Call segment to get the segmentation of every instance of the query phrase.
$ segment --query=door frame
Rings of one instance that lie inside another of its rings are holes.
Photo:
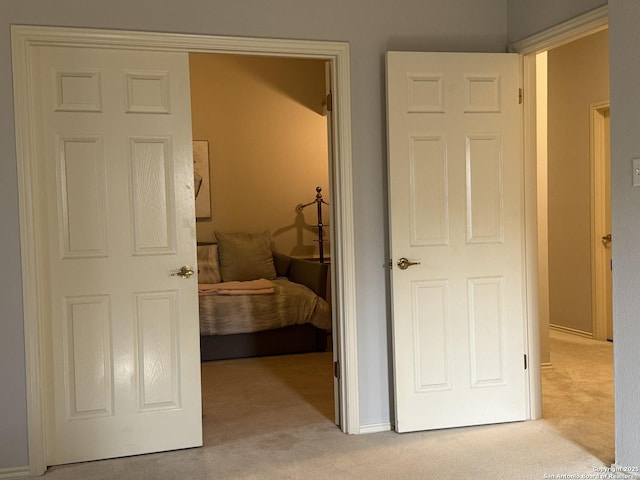
[[[610,267],[607,260],[607,256],[601,247],[602,243],[602,234],[605,230],[606,211],[607,205],[605,199],[605,170],[607,158],[603,140],[605,133],[605,114],[610,108],[610,101],[590,104],[590,156],[591,190],[591,260],[592,282],[592,319],[593,323],[592,332],[593,339],[603,341],[607,340],[607,293],[610,297],[611,292],[607,292],[607,284],[606,279],[607,271]]]
[[[542,398],[540,340],[541,335],[538,305],[538,250],[537,205],[536,90],[536,58],[537,54],[576,40],[608,28],[609,19],[608,6],[604,5],[536,34],[509,45],[509,51],[523,56],[524,63],[523,80],[524,122],[523,142],[525,169],[525,223],[526,261],[527,333],[530,371],[529,380],[529,389],[530,419],[542,419]]]
[[[37,150],[32,133],[35,127],[35,108],[29,95],[29,88],[32,76],[30,66],[35,46],[65,46],[156,51],[215,53],[324,59],[332,64],[333,108],[332,150],[330,154],[330,172],[332,197],[332,254],[334,261],[332,272],[333,309],[339,369],[341,429],[344,433],[359,434],[359,416],[356,314],[355,305],[355,237],[354,233],[350,91],[350,45],[344,42],[269,39],[93,29],[12,25],[11,29],[13,78],[18,180],[24,322],[29,454],[29,470],[31,475],[42,475],[46,469],[45,400],[42,384],[45,369],[42,340],[40,330],[46,310],[45,275],[42,266],[47,253],[39,249],[39,220],[42,216],[36,201],[37,189],[32,174],[38,165]]]

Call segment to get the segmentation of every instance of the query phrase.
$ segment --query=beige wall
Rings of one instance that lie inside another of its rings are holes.
[[[590,104],[609,100],[608,57],[608,31],[604,31],[550,51],[548,55],[548,195],[549,275],[550,292],[549,297],[550,324],[592,333],[590,252],[591,246],[590,179]]]
[[[308,227],[317,223],[316,205],[309,206],[299,215],[295,206],[314,200],[316,186],[322,186],[324,198],[329,201],[327,131],[327,117],[322,115],[322,103],[324,96],[324,62],[320,60],[260,57],[235,55],[190,54],[193,139],[209,141],[212,202],[212,218],[197,221],[197,241],[213,241],[215,230],[226,232],[247,232],[270,231],[275,251],[296,256],[317,256],[317,229]],[[323,210],[324,223],[329,225],[329,210],[326,206]]]

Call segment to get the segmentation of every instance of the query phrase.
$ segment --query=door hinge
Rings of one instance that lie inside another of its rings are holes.
[[[522,104],[523,102],[523,89],[521,88],[519,88],[519,93],[518,97],[519,101],[519,104]]]
[[[524,369],[526,370],[528,367],[527,356],[525,353],[524,358]]]
[[[334,377],[337,379],[341,378],[340,377],[339,363],[337,361],[333,363],[334,371]]]
[[[327,94],[326,99],[326,103],[325,103],[327,111],[330,112],[333,110],[332,104],[333,104],[332,96],[332,92],[331,91]]]

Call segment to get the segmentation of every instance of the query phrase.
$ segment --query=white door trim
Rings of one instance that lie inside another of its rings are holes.
[[[525,229],[525,244],[526,322],[526,349],[528,357],[528,393],[529,419],[533,420],[542,418],[541,359],[540,342],[540,336],[538,264],[537,191],[537,166],[535,84],[536,82],[535,55],[524,56],[523,69],[523,84],[525,95],[523,114],[523,133]],[[534,91],[534,96],[526,97],[528,90]]]
[[[509,51],[524,55],[524,131],[525,195],[526,254],[528,327],[529,375],[529,398],[531,419],[542,419],[542,399],[540,349],[540,323],[538,313],[538,250],[537,227],[537,172],[536,125],[536,78],[535,55],[605,29],[608,27],[608,6],[604,5],[591,11],[519,41],[509,46]]]
[[[605,132],[605,113],[609,108],[609,101],[590,104],[590,154],[591,200],[591,231],[592,303],[593,339],[602,341],[607,340],[607,306],[605,300],[607,296],[607,285],[606,278],[608,266],[607,256],[601,247],[602,235],[606,230],[606,224],[605,176],[605,164],[606,160],[605,146],[603,140]]]
[[[537,53],[561,46],[597,32],[608,28],[608,5],[604,5],[576,17],[568,20],[548,29],[518,41],[509,46],[509,51],[526,55]]]
[[[34,200],[38,188],[31,173],[37,168],[37,154],[31,133],[34,127],[34,109],[28,91],[31,76],[30,65],[34,47],[45,45],[72,46],[90,46],[94,48],[129,49],[160,51],[227,53],[328,59],[332,64],[334,79],[334,133],[332,159],[333,196],[332,249],[335,265],[333,278],[339,342],[342,430],[346,433],[359,433],[359,416],[356,319],[355,302],[355,240],[353,224],[353,195],[351,139],[350,80],[350,56],[348,42],[332,42],[228,37],[48,27],[12,26],[12,60],[15,112],[17,160],[20,212],[21,251],[26,362],[27,400],[30,474],[41,475],[46,470],[44,402],[41,379],[44,367],[40,334],[41,313],[45,304],[44,291],[41,287],[44,276],[40,267],[44,252],[38,250],[40,232],[37,227],[40,213]]]

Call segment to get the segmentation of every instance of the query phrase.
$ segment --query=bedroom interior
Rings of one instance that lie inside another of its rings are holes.
[[[324,198],[330,198],[326,115],[322,102],[325,95],[325,62],[320,60],[198,53],[189,55],[191,87],[193,143],[206,144],[208,153],[209,209],[197,215],[198,265],[200,276],[201,349],[203,362],[223,359],[322,351],[331,350],[330,245],[330,205]],[[238,295],[239,291],[223,291],[220,286],[238,283],[246,295]],[[252,282],[268,282],[253,289]],[[316,194],[323,200],[316,204]],[[333,378],[329,367],[327,379]]]
[[[327,118],[323,113],[322,101],[325,95],[325,61],[312,59],[264,57],[243,55],[191,53],[189,57],[191,84],[191,104],[193,139],[208,141],[211,166],[211,217],[197,219],[197,242],[210,242],[214,240],[214,230],[226,232],[253,232],[270,231],[275,251],[300,258],[318,256],[315,213],[307,209],[299,212],[296,207],[313,199],[316,187],[321,186],[325,198],[330,200],[327,133]],[[327,207],[323,212],[328,225],[330,211]]]
[[[632,383],[624,380],[633,380],[633,375],[625,374],[625,372],[616,371],[616,405],[623,408],[615,409],[620,412],[617,416],[617,429],[619,433],[622,432],[623,439],[619,439],[616,450],[620,451],[621,457],[625,462],[623,465],[635,464],[629,461],[629,458],[633,459],[634,456],[628,453],[635,443],[635,439],[633,435],[633,431],[629,432],[632,428],[628,428],[624,425],[635,425],[638,423],[633,421],[635,410],[631,408],[634,404],[633,399],[629,397],[631,393],[631,387],[626,387],[625,384]],[[12,417],[20,417],[19,420],[14,423],[9,424],[5,433],[5,439],[11,439],[11,442],[6,442],[7,444],[11,443],[17,445],[16,450],[17,454],[13,454],[14,450],[11,450],[11,453],[16,460],[12,460],[12,457],[5,452],[4,459],[9,458],[9,461],[3,460],[2,465],[6,466],[21,465],[26,464],[24,460],[26,453],[30,452],[25,447],[25,441],[22,434],[24,420],[23,422],[20,416],[22,411],[18,408],[13,407],[15,402],[9,402],[8,405],[5,401],[5,406],[8,406],[7,411],[7,418]],[[620,326],[618,331],[620,343],[615,346],[620,348],[616,348],[617,352],[617,361],[624,365],[629,358],[628,354],[632,352],[627,345],[632,342],[626,339],[634,339],[634,331],[631,327],[632,322],[629,322],[625,315],[622,315],[621,322],[616,324]],[[621,255],[619,258],[623,258],[625,265],[623,269],[623,275],[619,275],[617,280],[624,280],[616,283],[619,285],[625,285],[632,284],[632,282],[624,282],[625,278],[628,279],[631,275],[627,275],[632,268],[627,263],[627,261],[631,260],[627,254],[629,252],[629,248],[623,248],[629,246],[630,235],[625,235],[619,230],[614,233],[618,234],[617,239],[619,243],[615,246]],[[633,124],[634,122],[628,120],[633,120],[634,115],[630,114],[631,107],[625,106],[626,101],[621,101],[622,97],[622,93],[614,93],[614,103],[616,107],[617,125],[616,123],[616,128],[624,124],[625,125]],[[622,71],[621,60],[629,60],[631,70],[633,71],[637,65],[627,57],[631,56],[620,54],[617,59],[617,63],[612,57],[613,70],[612,81],[619,88],[623,78]],[[624,158],[631,158],[629,154],[632,153],[631,142],[623,141],[623,135],[622,132],[617,133],[616,140],[617,145],[616,150],[616,157],[621,159],[621,164],[623,159]],[[637,18],[637,15],[630,15],[635,12],[636,14],[637,10],[626,9],[625,11],[622,7],[616,10],[615,8],[618,4],[614,3],[612,8],[613,14],[614,12],[613,20],[617,20],[613,26],[620,27],[621,22],[625,25],[633,22],[622,22],[622,18],[623,14],[633,19],[634,16]],[[618,53],[623,39],[628,41],[631,34],[627,35],[628,30],[625,30],[613,28],[612,44],[616,47],[612,50]],[[364,415],[366,421],[376,420],[378,417],[369,414],[369,412],[374,409],[368,407],[372,404],[376,406],[381,403],[383,408],[378,408],[375,413],[380,412],[380,417],[384,417],[386,412],[384,408],[386,402],[378,402],[366,401],[362,403],[368,408],[365,411],[366,415]],[[374,394],[378,391],[371,387],[372,382],[375,387],[375,377],[373,381],[366,378],[363,386],[361,386],[360,391],[365,399],[370,398],[376,398],[380,396]],[[365,158],[369,159],[365,154],[370,152],[365,151],[361,153],[361,149],[356,149],[356,160],[361,159],[355,164],[361,166],[355,171],[358,173],[357,178],[361,178],[366,175],[365,168],[361,165],[365,163]],[[376,89],[372,87],[368,89],[366,89],[368,82],[357,82],[363,85],[365,93],[361,95],[354,104],[357,107],[375,96],[370,93]],[[373,186],[378,186],[377,184],[372,185],[379,175],[371,175],[373,180],[369,179],[369,183],[364,182],[359,182],[355,185],[360,191],[369,190],[373,190]],[[627,192],[625,190],[624,195],[620,195],[621,199],[617,200],[618,205],[617,212],[620,216],[632,213],[632,208],[627,208],[623,209],[619,208],[622,204],[622,200],[629,200]],[[364,202],[363,200],[356,210],[360,219],[368,218],[372,215],[366,215],[370,211],[362,205],[371,205],[371,202]],[[629,180],[630,174],[623,177],[622,172],[622,167],[618,167],[618,181],[616,181],[614,186],[618,187],[622,184],[622,180]],[[17,344],[15,335],[7,334],[5,344]],[[228,30],[233,34],[238,35],[244,33],[241,28],[235,28],[232,23]],[[356,74],[358,79],[364,79],[364,68],[353,68]],[[368,45],[376,43],[372,41],[371,42],[369,37],[362,35],[362,44],[355,44],[361,47],[366,43]],[[373,356],[368,353],[375,348],[371,347],[369,348],[363,353],[362,358],[368,361]],[[354,110],[360,113],[357,117],[357,122],[364,120],[365,115],[362,115],[364,108],[355,108]],[[624,293],[628,293],[629,287],[624,287],[622,292],[618,291],[617,293],[620,298],[628,298]],[[508,32],[512,38],[520,38],[516,35],[525,35],[521,30],[516,29],[516,33],[514,34],[509,30]],[[176,29],[178,27],[171,23],[167,27],[160,24],[154,26],[158,29],[163,28],[167,29],[171,28]],[[18,384],[16,388],[11,389],[16,391],[19,398],[22,394],[23,389],[21,384]],[[22,372],[21,368],[16,368],[17,372],[15,375],[4,375],[4,377],[11,377],[10,380],[19,376]],[[207,27],[201,27],[195,26],[192,30],[198,30],[198,28],[209,28],[214,29],[215,25],[209,27],[208,20],[217,20],[217,18],[209,19],[207,17]],[[558,19],[550,13],[545,19],[550,25],[551,20],[555,21]],[[533,26],[529,28],[529,32],[535,31],[533,27],[541,27],[540,26],[541,22],[532,21]],[[359,272],[360,276],[358,276],[367,280],[370,276],[366,270],[363,272]],[[374,344],[374,347],[378,346],[373,342],[369,342],[370,337],[376,338],[372,335],[364,339],[368,342],[360,342],[366,345]],[[273,31],[273,26],[259,31],[266,35]],[[365,53],[369,54],[372,52],[368,51],[362,52],[358,50],[358,58],[361,59],[365,57]],[[367,260],[374,255],[367,255],[363,254],[359,259],[363,265],[365,262],[361,260],[363,259]],[[140,24],[149,28],[154,28],[152,22],[139,22]],[[635,303],[631,300],[625,301],[622,302],[623,308]],[[628,89],[621,89],[617,88],[611,92],[620,92],[620,89],[625,94],[629,94]],[[363,315],[368,325],[369,323],[373,324],[374,322],[367,315]],[[449,41],[443,40],[442,43],[445,46],[455,43],[453,41]],[[354,63],[354,67],[358,67],[366,61],[362,60]],[[75,24],[74,22],[80,23],[76,20],[72,19],[66,22],[66,24]],[[372,309],[380,307],[374,301],[373,303]],[[629,128],[624,128],[624,132],[626,138]],[[20,354],[19,348],[17,348],[9,351],[12,353],[17,350]],[[58,21],[54,17],[51,21],[51,23],[55,23]],[[442,458],[450,460],[451,456],[451,451],[449,455],[450,456]],[[358,244],[359,251],[362,251],[362,245]],[[517,13],[521,13],[525,8],[521,8]],[[141,460],[140,463],[145,464],[145,460]],[[347,35],[344,35],[344,38],[351,38]],[[630,222],[628,223],[636,225],[638,223]],[[360,287],[360,291],[364,290],[364,287]],[[245,477],[249,477],[251,473],[245,475]],[[371,101],[375,108],[376,103]],[[374,295],[371,295],[371,299],[374,300]],[[362,232],[362,227],[357,232]],[[6,294],[7,298],[9,298],[10,294]],[[20,312],[14,316],[17,318]],[[627,441],[631,436],[631,441],[627,442]],[[554,8],[549,10],[555,12]],[[376,171],[381,169],[371,169]],[[367,283],[365,287],[370,287]],[[627,309],[625,308],[621,310],[627,311]],[[522,478],[524,476],[518,476],[518,478]],[[190,28],[185,28],[185,30],[189,30]],[[632,368],[628,368],[627,370],[632,370]],[[510,18],[510,25],[512,20],[511,18]],[[132,23],[136,23],[134,19]],[[285,32],[286,34],[290,34],[289,32]],[[373,50],[372,46],[369,50]],[[10,126],[7,130],[11,130]],[[619,362],[621,358],[623,362]],[[28,381],[31,377],[27,377]],[[24,467],[21,471],[25,471]],[[428,471],[432,471],[430,467]],[[573,469],[570,473],[574,473]],[[313,33],[308,34],[313,36]],[[399,45],[402,42],[398,41]],[[384,302],[380,301],[381,305]],[[366,223],[365,227],[369,225]],[[359,237],[362,238],[364,234]],[[577,4],[579,2],[573,2]],[[381,44],[383,42],[377,42]],[[365,245],[369,245],[367,242]],[[109,24],[108,20],[106,23]]]

